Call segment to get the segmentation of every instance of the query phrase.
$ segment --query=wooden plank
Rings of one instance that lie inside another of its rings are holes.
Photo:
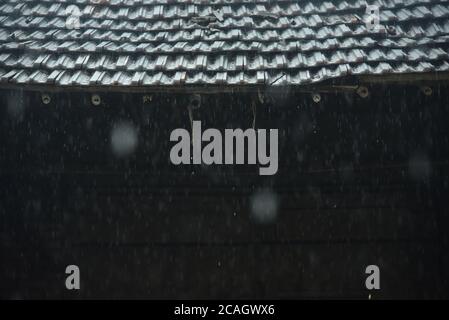
[[[7,259],[0,269],[7,270],[8,280],[0,284],[2,296],[18,295],[23,298],[41,297],[68,298],[129,298],[206,299],[283,298],[356,298],[367,299],[370,292],[374,299],[385,298],[436,298],[441,292],[437,264],[438,250],[431,244],[417,244],[389,243],[376,245],[353,245],[347,244],[226,247],[173,247],[169,248],[124,246],[108,248],[91,246],[65,248],[60,250],[34,251],[20,251],[24,259],[18,260],[19,255],[12,252],[6,252]],[[63,286],[65,266],[74,263],[80,267],[82,290],[75,293],[67,291]],[[376,263],[381,269],[381,290],[373,293],[365,289],[365,267]]]

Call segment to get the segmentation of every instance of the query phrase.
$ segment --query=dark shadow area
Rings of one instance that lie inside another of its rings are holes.
[[[310,94],[284,90],[267,90],[263,99],[257,100],[256,128],[279,129],[279,172],[273,176],[258,176],[258,166],[193,165],[175,166],[170,163],[170,132],[176,128],[191,129],[187,107],[191,96],[176,94],[143,94],[102,93],[100,106],[92,106],[91,95],[82,93],[53,93],[49,104],[43,104],[41,92],[0,90],[0,298],[44,298],[362,298],[449,298],[448,211],[447,200],[449,179],[448,98],[446,87],[433,87],[432,95],[426,96],[416,86],[374,86],[365,100],[354,93],[321,93],[321,102],[314,103]],[[201,120],[204,128],[250,128],[254,120],[250,94],[202,95],[200,105],[193,113],[194,119]],[[365,267],[371,264],[379,265],[381,273],[381,289],[372,293],[365,289]],[[65,289],[65,266],[77,264],[81,271],[81,290],[74,292]],[[273,206],[274,216],[270,223],[261,223],[255,210],[259,206]]]

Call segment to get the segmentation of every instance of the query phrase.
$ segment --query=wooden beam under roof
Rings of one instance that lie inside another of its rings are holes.
[[[206,94],[229,93],[242,93],[264,91],[268,88],[272,91],[281,91],[287,88],[291,91],[302,92],[340,92],[355,91],[362,84],[416,85],[420,86],[431,83],[434,84],[449,84],[449,72],[433,72],[431,73],[391,74],[385,75],[365,75],[345,77],[327,80],[316,84],[300,85],[271,85],[267,84],[253,85],[178,85],[156,86],[105,86],[101,85],[79,86],[66,86],[42,84],[22,84],[0,83],[0,88],[9,89],[19,89],[31,91],[64,92],[112,92],[135,93],[193,93]]]

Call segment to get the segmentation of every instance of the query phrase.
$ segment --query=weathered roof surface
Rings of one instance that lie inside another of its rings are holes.
[[[287,1],[251,0],[177,0],[3,0],[0,4],[0,83],[51,84],[70,86],[149,86],[214,84],[221,85],[293,84],[302,85],[347,75],[407,73],[424,73],[436,71],[449,71],[449,1],[427,0],[381,0],[369,2],[380,7],[380,26],[376,31],[369,30],[364,20],[366,0],[327,1],[305,0]],[[81,15],[79,29],[71,29],[73,24],[67,25],[67,7],[72,4],[78,7]]]

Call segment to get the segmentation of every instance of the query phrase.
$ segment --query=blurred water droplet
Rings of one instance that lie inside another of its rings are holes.
[[[123,122],[116,124],[113,128],[111,132],[111,145],[113,153],[118,157],[124,157],[128,156],[134,152],[136,148],[138,143],[138,139],[137,130],[131,123],[127,122]]]
[[[271,223],[275,221],[278,215],[279,203],[277,195],[271,190],[266,189],[264,190],[260,190],[253,194],[250,201],[251,205],[251,214],[254,219],[259,223],[263,224],[267,224]]]
[[[430,174],[431,174],[432,170],[431,162],[427,155],[423,153],[416,153],[410,158],[409,163],[409,174],[413,180],[424,180],[428,178],[429,178]]]
[[[353,163],[344,163],[340,168],[340,173],[343,180],[346,181],[352,180],[354,177],[354,168],[352,164]]]
[[[7,110],[9,115],[16,120],[20,121],[24,119],[23,118],[25,111],[25,105],[23,102],[23,97],[22,93],[11,93],[7,98]]]

